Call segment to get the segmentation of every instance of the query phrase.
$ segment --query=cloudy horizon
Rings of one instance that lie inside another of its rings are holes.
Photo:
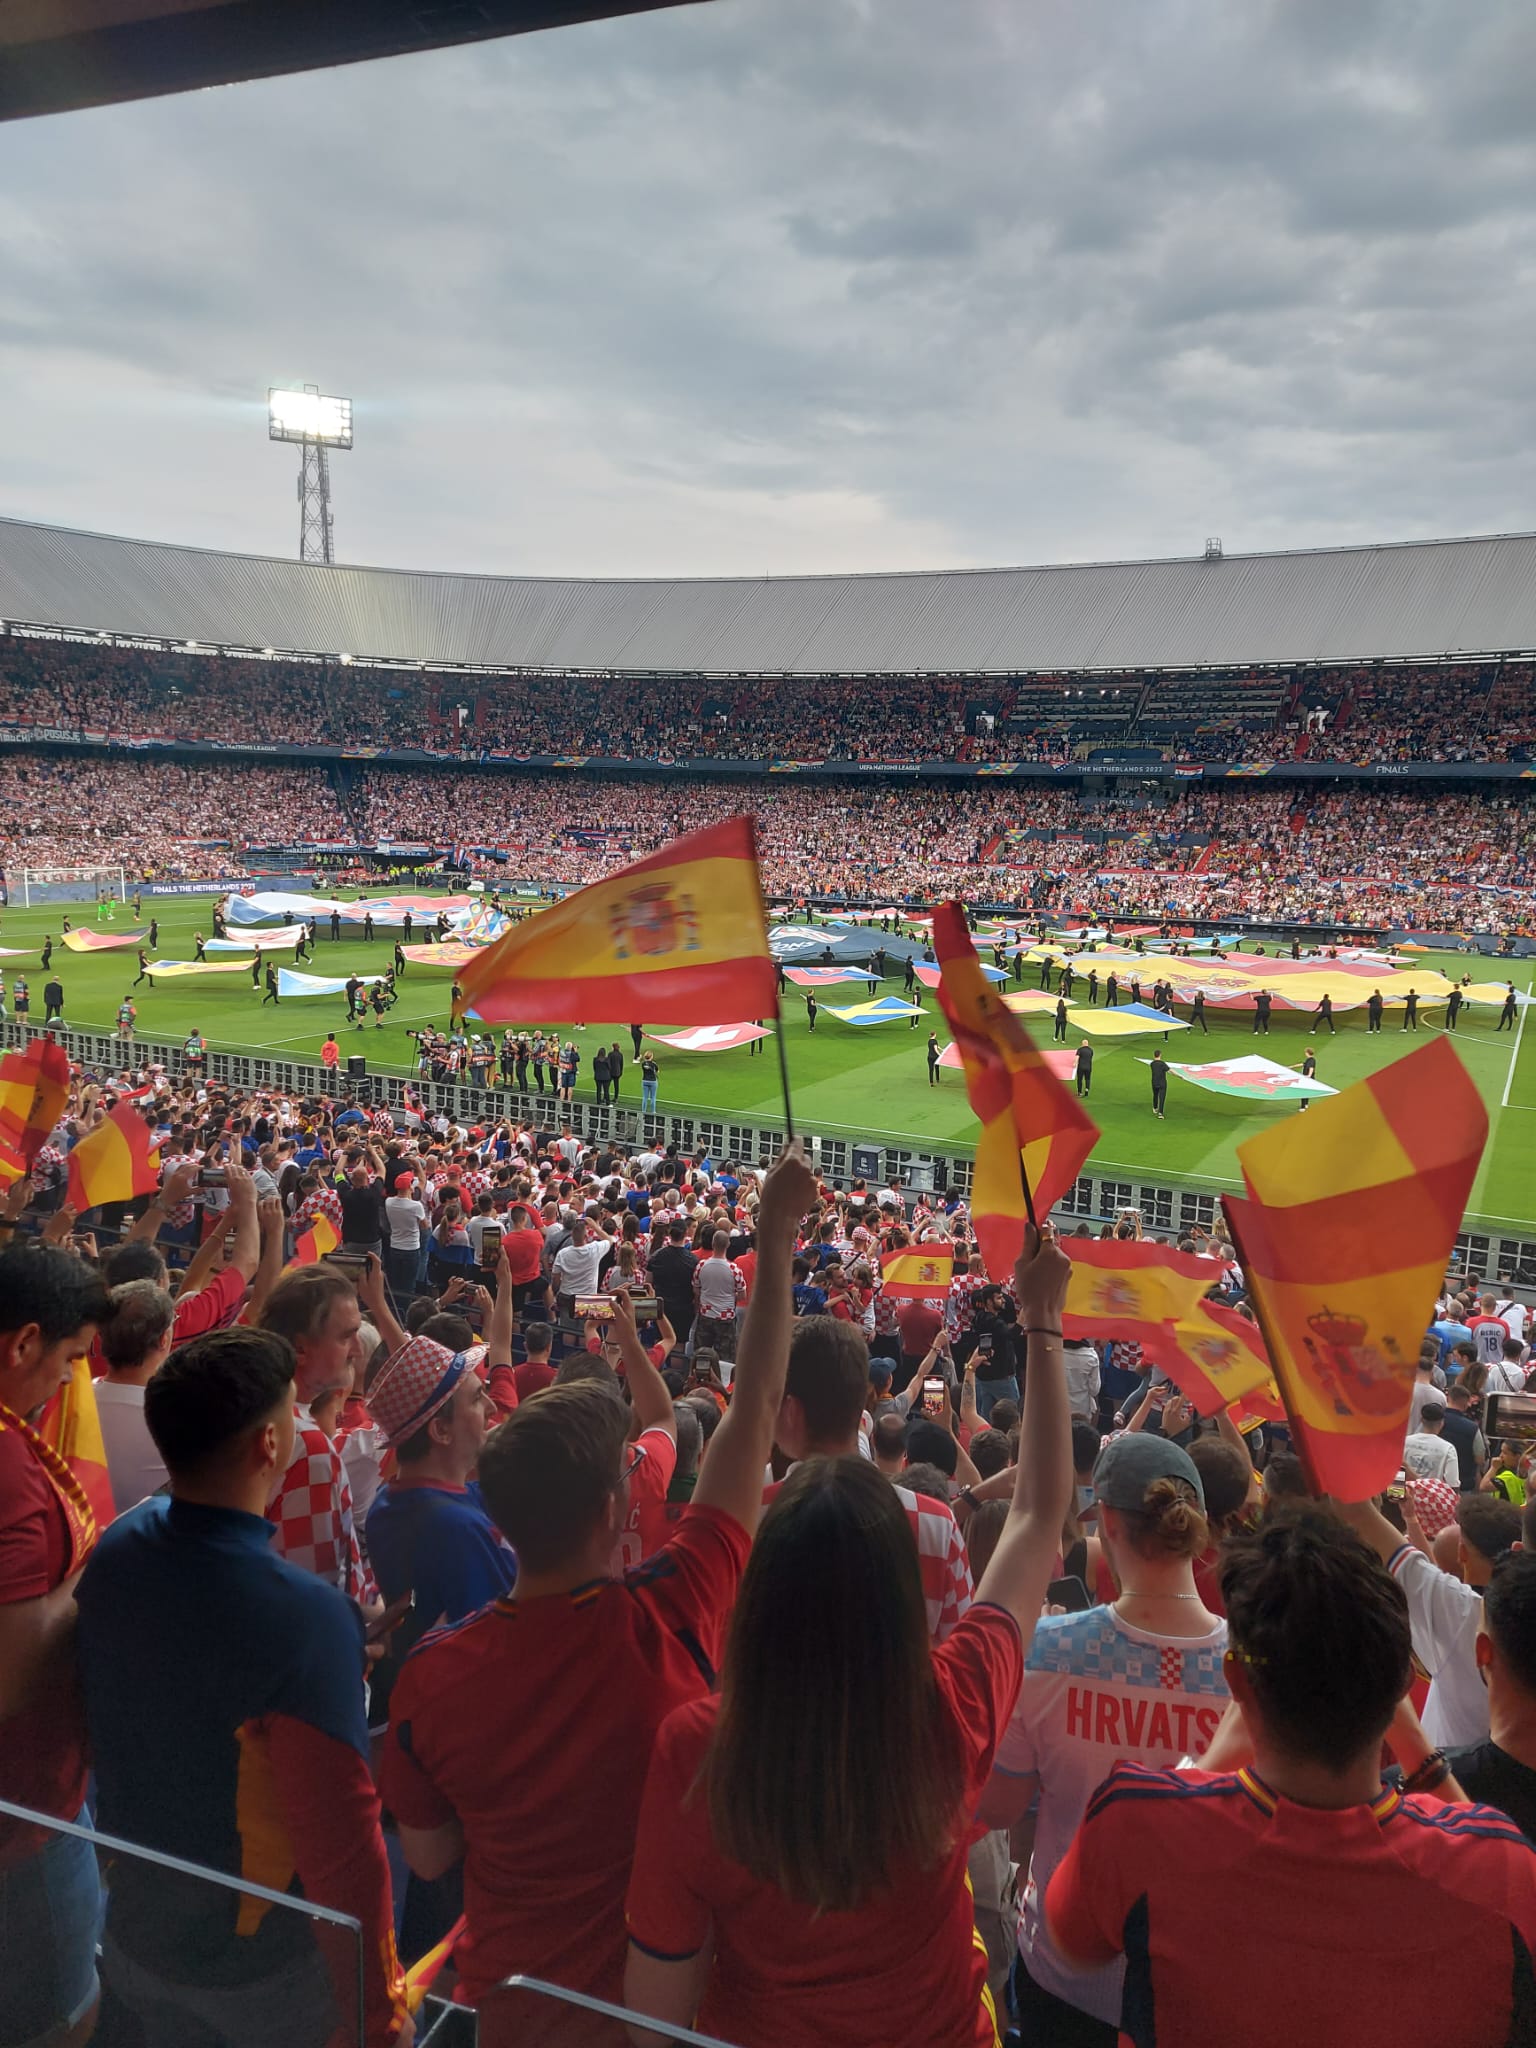
[[[266,387],[311,382],[354,399],[357,448],[333,459],[337,554],[343,562],[501,573],[687,575],[869,571],[1197,554],[1212,533],[1233,553],[1532,529],[1536,524],[1536,145],[1527,92],[1536,70],[1536,11],[1498,0],[1473,13],[1371,0],[1343,10],[1319,0],[1086,0],[1068,13],[1030,0],[862,0],[715,0],[717,4],[0,128],[0,352],[9,398],[0,514],[276,556],[297,554],[296,451],[266,442]]]

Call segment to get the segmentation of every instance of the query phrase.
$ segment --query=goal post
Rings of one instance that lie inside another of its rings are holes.
[[[80,865],[26,868],[21,871],[23,907],[29,908],[58,903],[126,902],[125,868],[121,865]]]

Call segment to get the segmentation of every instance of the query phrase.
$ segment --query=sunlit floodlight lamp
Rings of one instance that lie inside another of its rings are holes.
[[[269,390],[269,439],[289,443],[308,443],[345,450],[353,446],[352,403],[348,398],[322,395],[314,388],[300,391],[273,388]]]

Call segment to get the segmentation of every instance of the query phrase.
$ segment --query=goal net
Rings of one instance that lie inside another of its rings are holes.
[[[81,865],[22,869],[21,877],[23,906],[28,908],[55,903],[113,904],[127,900],[124,868],[120,865],[95,866]]]

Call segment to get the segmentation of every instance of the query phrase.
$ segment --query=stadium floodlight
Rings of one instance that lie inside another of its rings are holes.
[[[302,444],[311,442],[340,449],[349,449],[353,446],[352,404],[349,398],[322,395],[314,386],[301,391],[269,388],[269,440]]]
[[[334,564],[334,543],[328,460],[329,449],[349,450],[353,447],[352,401],[348,398],[323,395],[315,385],[307,385],[301,390],[269,388],[269,440],[300,445],[302,450],[298,494],[301,510],[300,561]]]

